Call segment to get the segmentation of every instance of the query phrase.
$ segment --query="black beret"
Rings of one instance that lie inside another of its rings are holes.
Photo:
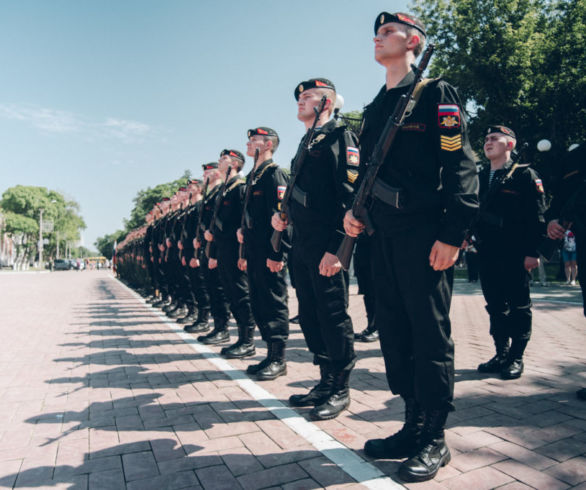
[[[218,162],[210,162],[202,165],[203,170],[207,170],[216,169],[218,168]]]
[[[247,133],[247,137],[250,138],[253,136],[257,135],[268,136],[273,136],[279,138],[277,132],[271,128],[267,127],[258,127],[253,129],[249,129]]]
[[[336,91],[334,84],[330,80],[323,78],[313,78],[306,81],[299,83],[295,89],[294,95],[296,100],[299,100],[299,96],[303,91],[315,88],[325,88],[330,89]]]
[[[200,185],[202,184],[202,180],[198,179],[189,179],[188,181],[188,185],[192,185],[195,184]]]
[[[403,24],[413,28],[421,32],[426,37],[426,33],[423,25],[420,21],[402,13],[396,13],[392,14],[387,12],[381,12],[377,17],[375,21],[374,30],[374,34],[377,35],[379,29],[382,25],[393,22]]]
[[[236,150],[230,149],[225,149],[221,152],[220,157],[227,155],[231,157],[236,158],[242,161],[242,162],[246,161],[244,155],[240,152]]]
[[[509,136],[515,139],[516,139],[516,136],[513,130],[503,125],[492,125],[488,127],[486,134],[499,133],[501,133],[507,136]]]
[[[178,190],[178,192],[183,192],[187,191],[187,188],[185,187],[180,187]]]
[[[170,201],[170,198],[168,197],[163,197],[162,202]]]

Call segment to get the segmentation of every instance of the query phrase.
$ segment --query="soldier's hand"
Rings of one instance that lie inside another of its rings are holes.
[[[454,265],[458,257],[459,251],[459,247],[450,245],[437,240],[436,240],[433,246],[429,257],[430,265],[435,271],[443,271]]]
[[[326,252],[323,257],[319,265],[319,273],[324,276],[330,277],[338,273],[341,269],[342,265],[337,256],[330,253]]]
[[[171,240],[167,238],[165,241],[167,247],[170,248],[172,247],[172,242]]]
[[[199,249],[201,245],[198,239],[196,238],[193,239],[193,244],[195,249]]]
[[[271,224],[274,229],[278,231],[283,231],[287,228],[288,222],[281,219],[280,214],[278,213],[274,213],[271,220]]]
[[[178,249],[183,250],[183,246],[182,241],[178,241],[177,243]]]
[[[240,229],[239,227],[236,233],[238,243],[242,244],[244,243],[244,239],[242,231],[241,227]]]
[[[558,220],[556,219],[549,222],[547,226],[547,234],[550,239],[556,240],[563,239],[565,232],[565,228],[560,225]]]
[[[192,258],[191,260],[190,258],[189,266],[192,268],[196,268],[200,266],[200,263],[198,259],[194,258]]]
[[[365,226],[363,223],[355,218],[351,210],[348,210],[344,217],[343,223],[344,229],[347,235],[351,237],[356,237],[364,230]]]
[[[214,240],[214,237],[212,233],[208,230],[207,229],[204,233],[204,237],[206,241],[211,242]]]
[[[275,261],[270,259],[266,259],[266,264],[270,271],[274,273],[276,272],[280,272],[283,268],[284,266],[284,262],[282,261]]]
[[[247,260],[245,259],[238,259],[238,264],[237,262],[238,269],[242,271],[242,272],[246,272],[247,268]]]
[[[534,257],[526,256],[524,260],[524,268],[529,272],[538,267],[540,262],[539,258]]]
[[[208,267],[211,271],[212,270],[216,268],[218,263],[217,260],[218,259],[211,259],[211,257],[208,261]]]
[[[185,257],[181,257],[181,262],[183,266],[186,266],[186,261]]]

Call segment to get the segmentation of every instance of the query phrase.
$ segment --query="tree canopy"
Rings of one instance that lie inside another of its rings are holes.
[[[554,146],[554,152],[563,153],[571,143],[583,141],[586,135],[586,52],[584,48],[586,29],[586,0],[414,0],[413,9],[426,25],[430,39],[437,47],[430,69],[430,76],[441,75],[458,88],[464,104],[469,111],[471,140],[479,145],[487,124],[503,123],[512,127],[521,141],[529,142],[533,151],[538,139],[549,138]]]

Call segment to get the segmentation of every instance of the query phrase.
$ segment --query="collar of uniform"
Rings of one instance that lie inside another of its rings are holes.
[[[391,88],[391,89],[386,90],[386,85],[382,87],[381,92],[383,92],[387,93],[393,91],[391,90],[400,89],[410,85],[413,81],[415,78],[415,72],[411,69],[405,76],[396,86]]]
[[[272,158],[268,158],[270,159],[266,160],[260,164],[257,168],[253,170],[253,176],[255,177],[263,171],[264,169],[265,168],[272,163],[273,163],[273,159]]]
[[[336,127],[336,122],[333,118],[325,124],[315,131],[314,138],[315,140],[315,135],[322,133],[327,134],[331,133]]]

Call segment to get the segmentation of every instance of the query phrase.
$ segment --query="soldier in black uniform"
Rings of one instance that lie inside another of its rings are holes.
[[[582,144],[568,153],[562,162],[560,178],[554,188],[554,194],[550,208],[546,214],[548,222],[547,231],[549,238],[556,240],[562,240],[566,229],[571,228],[576,238],[576,247],[578,271],[583,300],[583,310],[586,317],[586,197],[586,144]],[[586,388],[582,388],[575,393],[579,399],[586,400]]]
[[[530,338],[532,318],[529,283],[531,270],[539,266],[539,254],[537,250],[545,231],[544,215],[545,204],[543,184],[538,175],[526,164],[513,163],[510,156],[516,145],[516,135],[511,129],[501,125],[488,127],[483,151],[490,162],[480,173],[480,212],[474,231],[478,251],[480,279],[490,318],[490,330],[496,349],[496,356],[478,366],[478,371],[486,373],[500,372],[502,379],[515,379],[520,377],[523,371],[523,354]]]
[[[289,403],[294,406],[315,406],[310,413],[312,420],[332,419],[350,405],[349,378],[355,362],[354,342],[352,322],[347,312],[347,285],[340,263],[335,254],[342,239],[342,218],[352,199],[352,183],[356,178],[359,160],[355,136],[343,126],[337,127],[335,120],[330,120],[336,99],[335,87],[330,80],[317,78],[297,84],[294,95],[298,103],[298,118],[309,130],[315,118],[314,108],[317,108],[323,95],[327,97],[324,111],[320,114],[309,154],[300,169],[292,167],[292,173],[298,173],[289,208],[293,232],[291,265],[295,277],[300,325],[309,349],[314,354],[314,363],[320,366],[321,381],[307,394],[290,396]],[[271,223],[276,230],[285,231],[287,223],[281,220],[279,214],[274,214]]]
[[[365,234],[363,234],[358,237],[353,258],[353,266],[358,285],[358,293],[362,295],[367,318],[367,327],[361,332],[354,334],[355,340],[368,343],[378,341],[379,335],[375,321],[376,299],[374,283],[370,261],[372,250],[372,238]]]
[[[273,129],[266,127],[258,127],[248,131],[247,155],[253,157],[258,149],[259,156],[255,166],[247,177],[249,187],[249,199],[245,210],[245,229],[238,229],[238,239],[244,246],[244,259],[239,260],[239,268],[247,272],[250,288],[250,296],[253,315],[261,333],[262,338],[267,344],[267,357],[258,364],[247,367],[247,373],[254,374],[261,380],[270,380],[286,374],[285,345],[289,335],[288,308],[288,297],[285,266],[286,255],[283,247],[276,253],[271,246],[270,241],[272,234],[271,218],[274,213],[280,211],[280,206],[288,181],[288,174],[273,161],[273,155],[279,144],[278,134]]]
[[[204,236],[207,241],[211,242],[209,268],[217,266],[222,286],[230,305],[230,309],[238,326],[238,341],[227,348],[222,349],[221,354],[228,358],[241,358],[255,355],[255,347],[253,341],[253,334],[255,326],[250,303],[248,280],[246,273],[238,268],[238,244],[236,232],[240,225],[244,193],[244,181],[239,173],[244,165],[245,157],[238,150],[222,150],[219,162],[219,171],[223,180],[227,179],[225,191],[221,196],[218,192],[215,205],[219,206],[215,223],[209,224]],[[216,334],[217,341],[225,341],[229,339],[228,329]]]
[[[406,118],[379,172],[369,213],[375,229],[371,261],[376,291],[375,321],[378,328],[388,381],[392,392],[405,400],[405,424],[399,432],[387,438],[366,441],[365,452],[370,456],[380,458],[408,458],[400,467],[399,476],[406,481],[424,481],[433,478],[441,466],[449,462],[450,454],[444,440],[444,428],[449,411],[453,411],[454,353],[449,314],[453,279],[453,267],[469,225],[478,207],[477,195],[478,185],[474,156],[468,141],[463,109],[455,89],[441,79],[424,81],[413,95],[418,101]],[[407,91],[415,76],[410,67],[423,49],[425,42],[425,29],[420,21],[407,14],[383,12],[377,16],[374,28],[375,60],[386,68],[386,83],[375,98],[365,109],[360,141],[363,163],[368,161],[386,123],[401,96]],[[343,224],[349,236],[357,236],[365,227],[349,211]]]
[[[202,194],[201,181],[193,179],[189,181],[188,189],[190,193],[190,205],[186,214],[181,232],[181,237],[180,244],[182,259],[182,263],[185,267],[185,274],[188,279],[190,287],[190,298],[189,305],[191,314],[179,323],[189,324],[183,329],[188,332],[207,327],[210,310],[210,300],[201,265],[195,249],[195,242],[197,226],[202,207]]]
[[[207,194],[203,199],[201,207],[202,217],[200,230],[196,230],[195,253],[204,276],[210,299],[210,309],[214,324],[213,330],[209,333],[198,337],[198,341],[207,344],[215,344],[227,341],[227,324],[229,317],[228,305],[220,279],[217,267],[209,268],[209,261],[204,252],[205,247],[204,234],[205,230],[209,228],[213,213],[215,201],[222,181],[217,162],[211,162],[203,165],[204,173],[204,180],[209,181]],[[209,327],[207,321],[198,322],[188,330],[193,333],[206,331]]]

